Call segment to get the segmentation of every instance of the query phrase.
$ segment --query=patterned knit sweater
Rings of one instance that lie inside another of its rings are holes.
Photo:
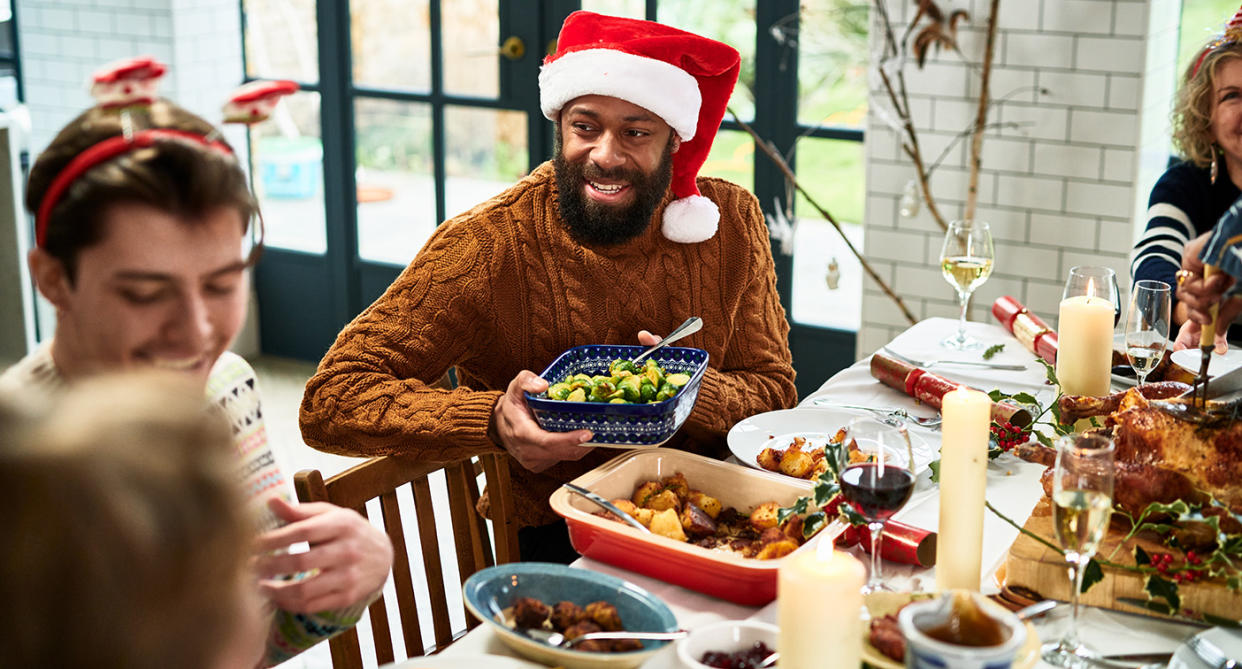
[[[779,302],[767,230],[757,200],[744,189],[719,179],[699,178],[699,190],[718,205],[722,216],[716,236],[698,244],[679,244],[662,237],[658,223],[634,240],[612,247],[586,247],[571,239],[559,217],[553,167],[547,162],[506,192],[439,226],[423,249],[385,293],[343,329],[307,386],[300,411],[304,441],[324,451],[356,455],[406,454],[446,462],[501,449],[486,436],[493,407],[508,385],[523,368],[538,373],[569,347],[587,344],[637,344],[637,332],[667,333],[692,314],[703,317],[704,329],[678,343],[707,350],[711,358],[693,412],[669,445],[718,457],[724,454],[724,436],[734,423],[757,413],[793,406],[796,398],[785,314]],[[521,526],[546,524],[557,519],[546,501],[554,488],[618,454],[602,447],[578,461],[562,462],[537,475],[511,461],[515,510]],[[460,387],[450,391],[429,386],[455,366]],[[659,222],[668,195],[653,217]]]
[[[273,529],[283,524],[267,507],[267,500],[274,495],[293,500],[292,486],[280,469],[268,440],[254,371],[244,359],[226,350],[213,366],[206,384],[206,396],[211,403],[219,408],[230,425],[239,474],[244,482],[247,506],[260,532]],[[314,645],[355,625],[376,594],[345,609],[306,614],[276,609],[273,613],[264,657],[260,666],[273,666],[293,657]],[[53,393],[63,388],[66,381],[53,361],[50,340],[0,375],[0,395],[26,393],[33,391]]]

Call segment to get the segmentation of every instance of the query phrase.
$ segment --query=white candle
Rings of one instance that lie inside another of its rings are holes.
[[[985,393],[960,386],[942,397],[942,440],[939,485],[940,493],[936,567],[936,583],[939,590],[958,589],[979,590],[980,581],[983,519],[985,499],[987,453],[992,402]]]
[[[785,558],[779,570],[777,591],[780,665],[784,669],[819,669],[825,667],[859,667],[861,662],[862,623],[861,614],[863,603],[861,591],[865,578],[865,567],[851,555],[833,550],[829,540],[812,549],[796,552]]]
[[[1110,389],[1110,372],[1112,355],[1114,308],[1109,300],[1093,295],[1089,286],[1087,295],[1075,296],[1064,299],[1059,306],[1058,346],[1056,370],[1063,394],[1097,396],[1107,395]]]

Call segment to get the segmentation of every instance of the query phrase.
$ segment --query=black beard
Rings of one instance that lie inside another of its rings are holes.
[[[588,159],[579,164],[565,160],[557,132],[554,163],[558,195],[559,214],[570,235],[581,244],[596,246],[615,246],[635,238],[648,228],[655,210],[663,200],[672,179],[672,139],[666,146],[660,163],[652,173],[623,169],[603,170]],[[603,205],[584,196],[584,187],[588,179],[626,180],[636,195],[630,205],[620,206]]]

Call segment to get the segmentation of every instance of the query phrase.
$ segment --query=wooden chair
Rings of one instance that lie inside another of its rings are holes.
[[[394,547],[393,581],[406,654],[411,657],[437,652],[480,622],[465,612],[466,629],[450,630],[449,606],[436,525],[451,520],[461,582],[483,567],[519,560],[516,528],[507,460],[504,455],[490,455],[449,464],[431,464],[393,456],[375,458],[325,480],[318,470],[302,470],[295,475],[295,487],[300,501],[327,501],[366,514],[366,501],[379,497],[384,527]],[[405,483],[411,483],[427,588],[431,600],[434,646],[425,648],[415,604],[414,585],[396,490]],[[385,602],[381,596],[369,608],[376,658],[380,665],[394,661],[394,651]],[[362,669],[361,649],[355,628],[328,640],[334,669]],[[495,537],[494,554],[485,520],[477,514],[475,506],[480,494],[477,480],[480,469],[485,476]],[[443,470],[448,490],[448,509],[435,509],[428,476]]]

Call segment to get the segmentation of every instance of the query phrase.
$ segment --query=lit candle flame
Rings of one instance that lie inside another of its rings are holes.
[[[1086,296],[1089,301],[1094,295],[1094,288],[1093,277],[1089,277],[1087,286],[1086,291]]]

